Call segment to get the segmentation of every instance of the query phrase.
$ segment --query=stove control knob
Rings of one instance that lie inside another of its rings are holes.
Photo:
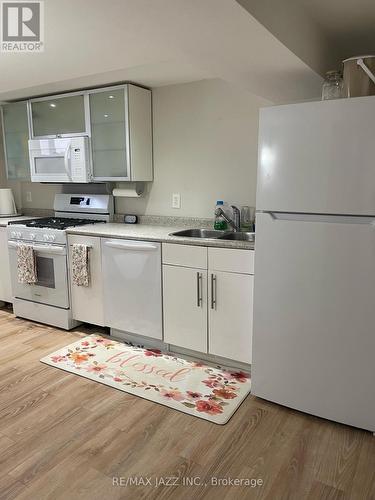
[[[52,241],[51,242],[55,241],[56,237],[55,235],[49,235],[48,241]]]
[[[45,235],[44,233],[43,238],[45,241],[48,241],[49,237],[46,233]]]
[[[17,237],[17,233],[13,231],[10,235],[12,239],[18,238]]]
[[[16,234],[16,238],[21,239],[22,237],[22,233],[21,232],[17,232]]]
[[[33,240],[35,240],[36,236],[34,233],[31,233],[30,235],[30,239]]]

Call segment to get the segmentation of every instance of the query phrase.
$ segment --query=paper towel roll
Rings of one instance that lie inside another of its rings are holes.
[[[113,196],[116,197],[129,197],[133,198],[136,197],[140,197],[142,196],[144,191],[144,187],[143,183],[129,183],[123,188],[117,188],[113,189]]]

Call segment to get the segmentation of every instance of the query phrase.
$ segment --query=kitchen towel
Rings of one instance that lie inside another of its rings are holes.
[[[38,280],[37,275],[36,260],[34,251],[32,245],[22,244],[17,245],[17,272],[18,282],[24,284],[35,284]]]
[[[89,247],[85,245],[79,244],[72,244],[72,280],[74,285],[79,286],[88,287],[90,280],[89,251]]]

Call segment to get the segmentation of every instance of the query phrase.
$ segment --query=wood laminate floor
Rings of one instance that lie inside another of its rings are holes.
[[[95,332],[83,327],[69,333],[53,328],[14,318],[10,310],[0,308],[0,499],[54,500],[97,499],[218,499],[333,499],[375,500],[375,439],[370,433],[326,421],[278,406],[249,396],[227,425],[219,426],[39,363],[39,358],[74,341],[80,336]],[[262,486],[253,487],[244,485],[216,486],[216,478],[262,480]],[[202,485],[188,486],[189,479]],[[139,484],[125,484],[131,478]],[[155,480],[161,481],[160,487],[155,488]]]

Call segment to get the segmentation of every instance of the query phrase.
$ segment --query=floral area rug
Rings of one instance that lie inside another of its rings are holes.
[[[157,349],[145,349],[128,345],[96,335],[91,335],[65,347],[39,360],[47,364],[104,384],[120,390],[218,424],[226,424],[250,391],[250,375],[240,371],[221,370],[199,362],[193,362],[164,353]]]

